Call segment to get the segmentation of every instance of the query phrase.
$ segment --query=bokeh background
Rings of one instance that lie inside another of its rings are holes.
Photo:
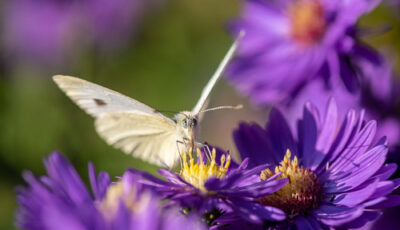
[[[15,187],[23,183],[22,174],[23,170],[31,170],[37,175],[45,174],[42,159],[52,151],[57,150],[65,154],[76,167],[80,174],[87,180],[87,162],[92,161],[99,170],[106,170],[113,176],[121,175],[128,167],[155,172],[156,168],[140,160],[127,156],[104,143],[95,132],[92,118],[85,114],[62,93],[51,80],[51,75],[58,74],[77,76],[110,88],[136,99],[157,109],[178,111],[192,109],[204,86],[231,44],[232,39],[227,32],[228,22],[238,14],[241,2],[234,0],[206,0],[198,1],[176,0],[84,0],[2,0],[0,4],[0,194],[0,229],[14,229],[13,221],[16,204],[14,192]],[[230,134],[240,121],[266,122],[268,111],[258,109],[240,97],[223,78],[212,93],[210,106],[244,104],[245,108],[239,111],[219,111],[206,114],[202,124],[202,140],[237,153]],[[400,37],[400,9],[388,4],[382,5],[360,21],[361,26],[374,29],[364,40],[371,45],[384,51],[399,71]]]

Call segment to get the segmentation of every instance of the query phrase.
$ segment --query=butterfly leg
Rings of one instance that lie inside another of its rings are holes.
[[[183,140],[183,143],[186,148],[186,151],[191,151],[191,152],[195,151],[194,146],[195,148],[195,142],[190,139],[184,137],[182,140]]]
[[[177,150],[179,153],[179,155],[181,151],[180,146],[181,145],[185,145],[185,142],[183,141],[177,140],[176,143]]]
[[[180,162],[181,166],[183,164],[182,159],[183,161],[182,154],[182,152],[184,153],[183,154],[187,154],[186,153],[182,151],[181,150],[180,148],[180,144],[181,145],[187,146],[186,145],[184,141],[177,140],[176,142],[177,150],[180,158]]]
[[[190,151],[195,151],[195,147],[197,147],[195,143],[196,142],[192,140],[194,139],[191,139],[184,137],[183,140],[185,143],[186,148]]]

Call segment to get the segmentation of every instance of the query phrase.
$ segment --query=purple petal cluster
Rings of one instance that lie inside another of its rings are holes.
[[[336,1],[324,0],[296,0],[280,1],[246,0],[239,18],[232,23],[232,30],[235,34],[244,29],[246,36],[240,41],[238,56],[231,66],[229,75],[229,79],[242,94],[249,95],[254,102],[267,105],[290,102],[302,88],[315,78],[320,78],[329,84],[331,80],[335,81],[340,78],[348,91],[352,92],[358,89],[360,75],[351,63],[351,58],[360,56],[366,59],[370,59],[370,52],[364,52],[368,49],[357,40],[358,31],[355,25],[359,17],[373,9],[379,1],[357,0],[352,1],[340,0]]]
[[[225,176],[219,178],[212,175],[204,181],[204,187],[200,188],[189,181],[184,179],[181,174],[161,169],[159,170],[159,174],[168,180],[167,181],[161,180],[151,175],[141,172],[137,172],[144,177],[144,183],[152,187],[166,199],[171,200],[170,205],[178,204],[180,206],[188,209],[197,213],[206,213],[217,209],[223,211],[230,210],[249,222],[261,224],[263,220],[278,221],[285,219],[285,215],[283,211],[273,207],[261,205],[254,201],[261,197],[271,194],[283,187],[287,183],[287,179],[276,179],[279,175],[269,178],[266,180],[261,180],[259,176],[260,172],[268,166],[262,165],[247,170],[248,159],[246,159],[237,167],[232,167],[228,169]],[[219,156],[227,156],[227,154],[219,152]],[[210,162],[220,164],[220,162]]]
[[[330,101],[323,116],[316,107],[309,103],[304,106],[303,117],[297,121],[297,128],[295,132],[291,132],[289,124],[278,110],[272,110],[267,125],[263,128],[256,124],[250,124],[242,123],[234,133],[234,139],[243,158],[249,158],[249,166],[256,166],[262,164],[270,164],[273,171],[274,166],[278,166],[288,150],[298,159],[298,163],[308,172],[316,176],[321,187],[318,192],[319,199],[308,210],[295,213],[294,216],[287,212],[288,218],[284,225],[295,225],[300,229],[306,228],[319,229],[332,227],[337,228],[358,228],[381,215],[379,209],[400,204],[400,197],[396,195],[390,195],[400,184],[400,179],[388,180],[397,168],[396,164],[385,164],[388,149],[385,137],[375,142],[376,126],[376,121],[365,121],[363,111],[358,115],[352,110],[347,113],[342,124],[338,119],[338,109],[334,100]],[[294,205],[288,207],[283,207],[287,210],[294,210]],[[234,223],[239,220],[228,216]],[[222,218],[221,223],[230,223]]]
[[[116,182],[111,182],[110,178],[106,172],[100,172],[97,176],[93,164],[89,164],[89,173],[91,188],[94,195],[93,197],[73,167],[64,157],[57,153],[52,153],[45,161],[48,176],[43,176],[39,178],[34,177],[31,172],[24,172],[24,178],[29,186],[17,188],[17,200],[19,204],[16,223],[19,228],[32,230],[61,229],[74,229],[78,230],[93,229],[166,229],[204,229],[202,225],[194,219],[185,217],[175,209],[164,209],[159,198],[151,191],[144,188],[141,184],[137,183],[138,178],[134,174],[127,172]]]

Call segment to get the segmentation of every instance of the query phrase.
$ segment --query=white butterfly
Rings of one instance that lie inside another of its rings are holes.
[[[230,48],[214,74],[209,81],[203,90],[201,96],[192,111],[184,111],[177,114],[172,119],[165,116],[156,110],[140,102],[114,91],[76,77],[57,75],[52,78],[60,88],[80,107],[95,118],[95,127],[100,136],[109,144],[120,149],[124,152],[140,158],[154,164],[161,165],[173,166],[179,157],[179,153],[177,147],[177,143],[185,143],[186,147],[195,145],[195,135],[200,117],[200,113],[204,112],[210,92],[215,85],[236,50],[238,41],[242,35],[240,35]],[[230,108],[228,107],[217,107],[219,108]]]

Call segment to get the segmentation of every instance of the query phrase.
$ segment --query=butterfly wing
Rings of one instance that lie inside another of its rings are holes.
[[[212,90],[224,71],[227,66],[229,62],[233,57],[237,48],[239,40],[244,36],[244,32],[242,30],[239,35],[231,46],[230,48],[219,65],[217,69],[206,85],[203,89],[200,97],[194,108],[192,109],[192,113],[196,115],[197,115],[203,110],[204,110],[207,105],[207,101]]]
[[[96,119],[95,123],[97,131],[101,137],[105,139],[107,143],[116,147],[127,153],[155,164],[161,165],[165,164],[169,166],[173,165],[178,155],[176,144],[177,140],[182,140],[176,133],[176,125],[174,121],[144,104],[112,90],[106,88],[79,78],[74,77],[57,75],[53,77],[58,86],[81,108]]]
[[[96,129],[100,136],[109,144],[121,150],[126,153],[160,166],[166,165],[172,168],[179,156],[177,148],[177,140],[182,139],[177,135],[175,123],[172,124],[161,118],[150,114],[142,113],[117,112],[102,115],[97,118],[95,123]]]
[[[170,119],[146,105],[129,97],[128,97],[117,92],[79,78],[68,76],[57,75],[52,78],[63,92],[73,100],[76,104],[93,117],[97,117],[100,115],[108,113],[126,111],[136,111],[151,114],[162,117],[166,119]]]

